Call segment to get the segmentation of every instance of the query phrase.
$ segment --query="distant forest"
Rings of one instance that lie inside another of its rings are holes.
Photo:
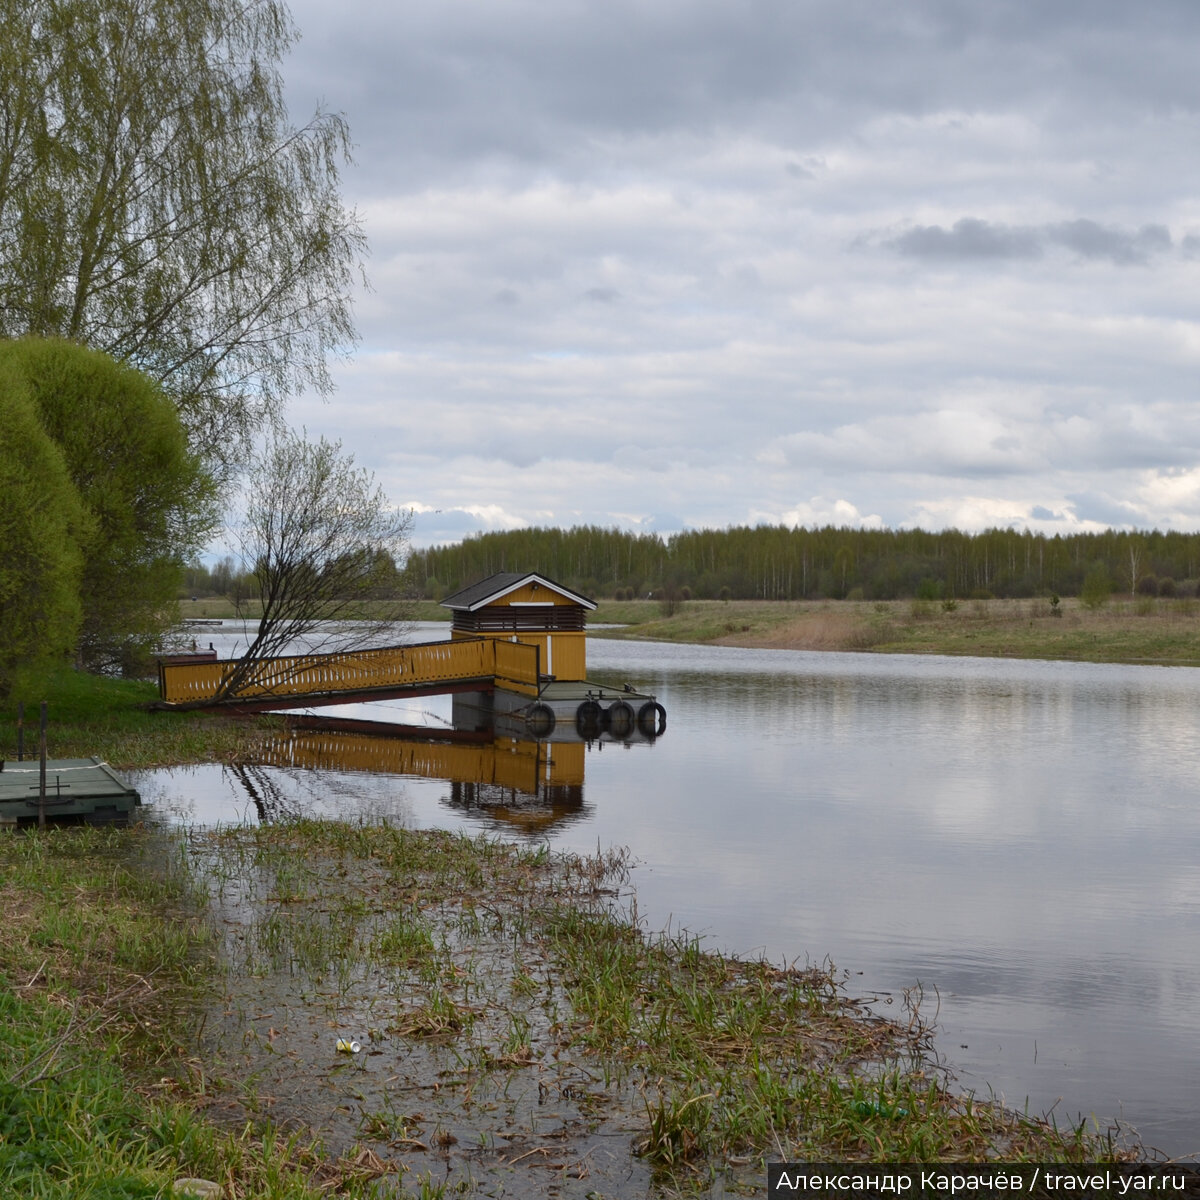
[[[682,532],[668,537],[586,526],[568,529],[532,528],[476,535],[454,545],[411,552],[401,577],[409,593],[435,600],[496,572],[535,570],[592,598],[685,597],[720,599],[849,599],[1033,597],[1115,591],[1157,595],[1195,595],[1200,575],[1200,533],[1113,531],[1052,536],[1004,528],[973,534],[958,531],[874,530],[829,527],[814,529],[764,526]]]

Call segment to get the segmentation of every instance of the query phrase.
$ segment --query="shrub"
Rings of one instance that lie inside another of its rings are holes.
[[[6,694],[14,671],[23,666],[39,665],[63,658],[74,646],[83,614],[79,588],[84,559],[82,547],[93,530],[62,453],[42,427],[34,400],[22,378],[0,363],[0,609],[0,697]]]

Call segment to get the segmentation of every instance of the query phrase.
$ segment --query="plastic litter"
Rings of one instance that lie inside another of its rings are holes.
[[[222,1186],[215,1182],[199,1178],[190,1177],[176,1180],[172,1185],[170,1195],[181,1200],[220,1200],[223,1194]]]

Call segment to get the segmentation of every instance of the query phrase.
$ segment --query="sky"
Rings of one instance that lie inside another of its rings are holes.
[[[342,186],[370,241],[369,286],[355,301],[360,344],[335,370],[336,394],[292,401],[291,424],[341,441],[396,503],[415,511],[414,546],[453,542],[474,531],[583,523],[658,533],[756,523],[978,529],[1004,525],[1053,533],[1119,527],[1200,528],[1200,94],[1200,6],[1193,0],[905,0],[403,0],[291,0],[301,40],[284,66],[291,117],[299,124],[320,104],[347,116],[356,150]]]

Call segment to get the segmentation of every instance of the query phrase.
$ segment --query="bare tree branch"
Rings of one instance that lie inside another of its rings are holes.
[[[398,626],[409,618],[410,603],[398,594],[397,560],[404,554],[413,514],[393,508],[368,471],[356,468],[352,456],[342,454],[340,443],[311,442],[302,434],[282,430],[275,433],[250,470],[246,487],[246,516],[241,538],[243,568],[255,577],[262,612],[249,647],[225,681],[217,699],[233,698],[253,681],[258,667],[266,660],[302,650],[347,650],[398,638]]]

